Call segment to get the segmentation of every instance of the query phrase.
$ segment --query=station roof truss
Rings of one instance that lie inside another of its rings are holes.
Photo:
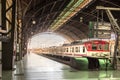
[[[96,21],[98,17],[99,22],[101,20],[108,22],[109,20],[105,11],[99,11],[96,8],[96,6],[100,6],[111,7],[120,8],[120,0],[18,0],[18,4],[19,8],[18,10],[19,14],[18,18],[22,20],[23,24],[23,33],[24,33],[30,37],[34,35],[42,32],[51,31],[55,32],[67,38],[72,40],[76,40],[81,39],[88,38],[89,30],[89,26],[88,28],[89,21]],[[112,12],[116,19],[117,19],[118,23],[120,23],[120,11],[115,11],[113,12]],[[98,11],[100,15],[101,14],[105,14],[103,16],[99,15],[100,16],[97,16]]]

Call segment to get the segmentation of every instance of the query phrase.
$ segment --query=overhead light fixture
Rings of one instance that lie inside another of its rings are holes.
[[[33,32],[30,33],[33,34]]]
[[[54,31],[61,27],[64,23],[65,23],[78,12],[84,7],[89,4],[92,0],[71,0],[71,1],[66,7],[54,21],[50,26],[49,29],[52,31]]]
[[[36,21],[34,20],[33,19],[32,24],[36,24]]]
[[[80,21],[82,24],[83,20],[83,17],[80,17]]]

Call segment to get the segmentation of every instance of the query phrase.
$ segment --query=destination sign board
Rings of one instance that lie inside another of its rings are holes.
[[[92,31],[93,33],[93,37],[96,38],[106,39],[110,39],[111,37],[111,25],[112,24],[108,23],[103,22],[105,23],[101,22],[97,23],[98,22],[92,22],[94,23]]]

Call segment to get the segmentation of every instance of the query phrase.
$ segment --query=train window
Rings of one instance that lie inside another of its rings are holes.
[[[78,52],[78,47],[75,47],[75,51]]]
[[[67,53],[68,51],[68,47],[66,51]]]
[[[72,48],[70,48],[70,52],[72,52]]]
[[[85,51],[85,47],[83,47],[83,54]]]
[[[72,52],[74,52],[74,47],[72,47]]]
[[[97,45],[93,44],[92,46],[92,50],[97,50]]]
[[[109,50],[109,44],[105,44],[104,46],[104,50]]]
[[[98,50],[102,50],[102,45],[100,43],[98,46]]]
[[[66,48],[63,48],[63,51],[66,52]]]

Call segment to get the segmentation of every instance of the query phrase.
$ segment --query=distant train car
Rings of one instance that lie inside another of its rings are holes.
[[[109,42],[101,40],[89,40],[91,41],[81,42],[74,43],[63,45],[62,50],[63,48],[62,52],[63,50],[62,54],[65,55],[79,56],[94,57],[110,57]]]
[[[48,51],[49,53],[50,54],[59,55],[57,54],[62,55],[63,50],[62,52],[62,46],[52,46],[51,48],[50,46],[48,50],[50,51]]]
[[[79,42],[81,41],[75,42],[70,43],[72,44],[63,44],[63,46],[54,46],[49,48],[48,53],[45,54],[48,54],[58,55],[65,56],[74,56],[72,57],[76,56],[83,57],[88,57],[103,58],[110,58],[110,57],[109,42],[101,40],[88,40],[90,41]]]

